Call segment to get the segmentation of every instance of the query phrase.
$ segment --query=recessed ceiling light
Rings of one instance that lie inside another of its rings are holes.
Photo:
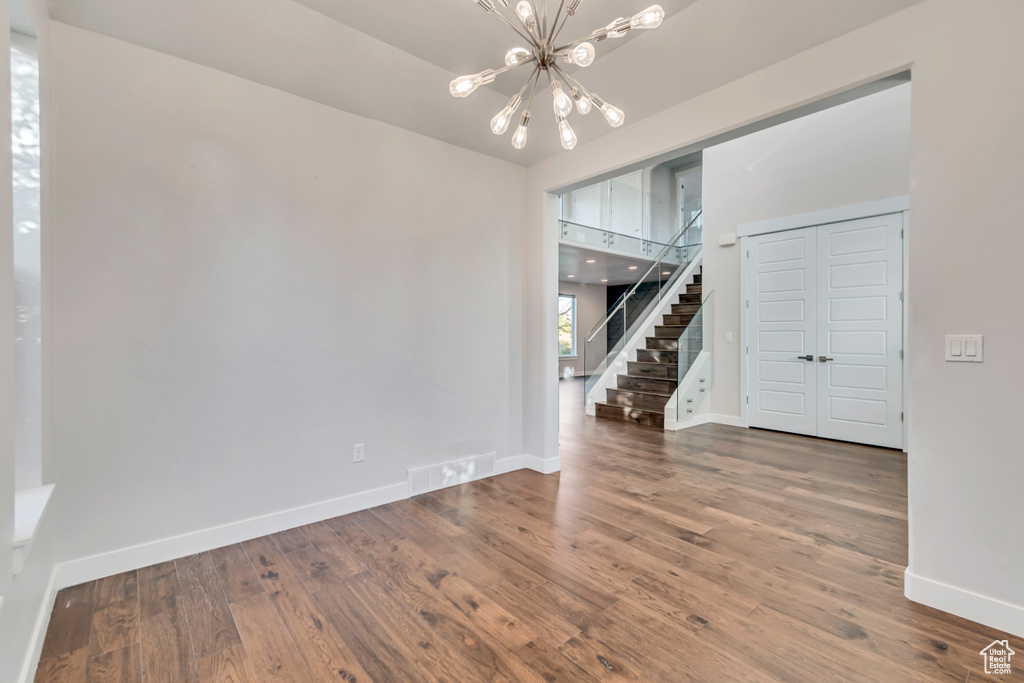
[[[589,260],[587,260],[586,263],[591,264],[595,263],[597,261],[593,259]]]
[[[608,280],[606,279],[602,279],[601,282],[608,282]]]
[[[662,275],[669,275],[671,274],[670,271],[666,271],[662,272]]]
[[[630,265],[629,270],[637,270],[638,267],[636,266],[631,266]]]
[[[573,278],[576,276],[574,275],[568,275],[568,278]]]

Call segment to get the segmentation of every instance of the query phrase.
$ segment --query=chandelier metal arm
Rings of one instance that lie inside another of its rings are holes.
[[[609,31],[606,27],[595,31],[588,35],[560,46],[554,47],[553,52],[561,52],[572,48],[585,42],[599,42],[608,38]]]
[[[535,39],[532,37],[525,34],[499,11],[495,9],[492,13],[500,19],[504,23],[524,40],[532,46],[535,46]]]
[[[570,0],[564,16],[563,16],[561,25],[554,30],[549,40],[553,43],[553,42],[561,32],[569,18],[575,14],[582,1],[583,0]],[[557,16],[555,23],[557,26]]]
[[[558,25],[565,4],[565,0],[561,0],[551,24],[551,31],[547,34],[549,43],[554,40],[556,33],[556,28]]]
[[[541,69],[538,67],[535,74],[533,86],[524,114],[528,116],[530,112],[536,91],[540,76]]]
[[[502,67],[493,71],[494,77],[510,71],[514,70],[519,67],[536,61],[536,56],[531,56],[520,62]]]
[[[540,67],[538,64],[534,69],[525,81],[523,85],[520,89],[517,96],[521,99],[526,89],[530,84],[531,80],[533,80],[539,75]],[[532,101],[532,95],[531,97],[531,103]],[[529,109],[529,106],[526,108]]]
[[[592,99],[591,93],[577,80],[567,73],[560,67],[557,65],[552,65],[553,68],[566,79],[566,81],[571,83],[584,95]]]

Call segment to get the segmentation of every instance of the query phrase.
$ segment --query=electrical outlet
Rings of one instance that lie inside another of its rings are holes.
[[[361,443],[359,444],[354,444],[353,449],[353,463],[359,463],[365,461],[365,445]]]

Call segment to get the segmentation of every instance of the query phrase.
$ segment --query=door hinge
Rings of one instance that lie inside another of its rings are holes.
[[[746,353],[749,354],[749,345],[747,345],[746,348]]]
[[[746,252],[746,256],[749,260],[750,255],[750,251],[749,248]]]
[[[904,420],[904,414],[905,413],[901,412],[901,422],[905,421]]]
[[[901,302],[904,301],[904,292],[902,291],[900,291],[899,295],[899,299]]]
[[[750,403],[750,399],[749,394],[746,398],[746,403],[748,404]]]
[[[748,298],[745,303],[746,303],[746,308],[749,309],[750,307],[750,303]]]
[[[904,351],[905,350],[901,349],[899,351],[899,358],[902,359],[904,358]]]
[[[900,238],[903,239],[904,239],[904,231],[905,230],[901,229],[900,234]]]

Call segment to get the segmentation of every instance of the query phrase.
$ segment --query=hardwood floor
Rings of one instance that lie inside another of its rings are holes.
[[[986,677],[979,651],[997,637],[1024,653],[1021,640],[909,602],[901,594],[907,549],[906,462],[902,453],[761,431],[709,426],[673,433],[583,416],[581,382],[562,382],[562,473],[551,476],[519,471],[63,590],[56,601],[36,680],[40,683],[126,682],[401,681],[945,681],[1024,680],[1024,659],[1013,676]]]

